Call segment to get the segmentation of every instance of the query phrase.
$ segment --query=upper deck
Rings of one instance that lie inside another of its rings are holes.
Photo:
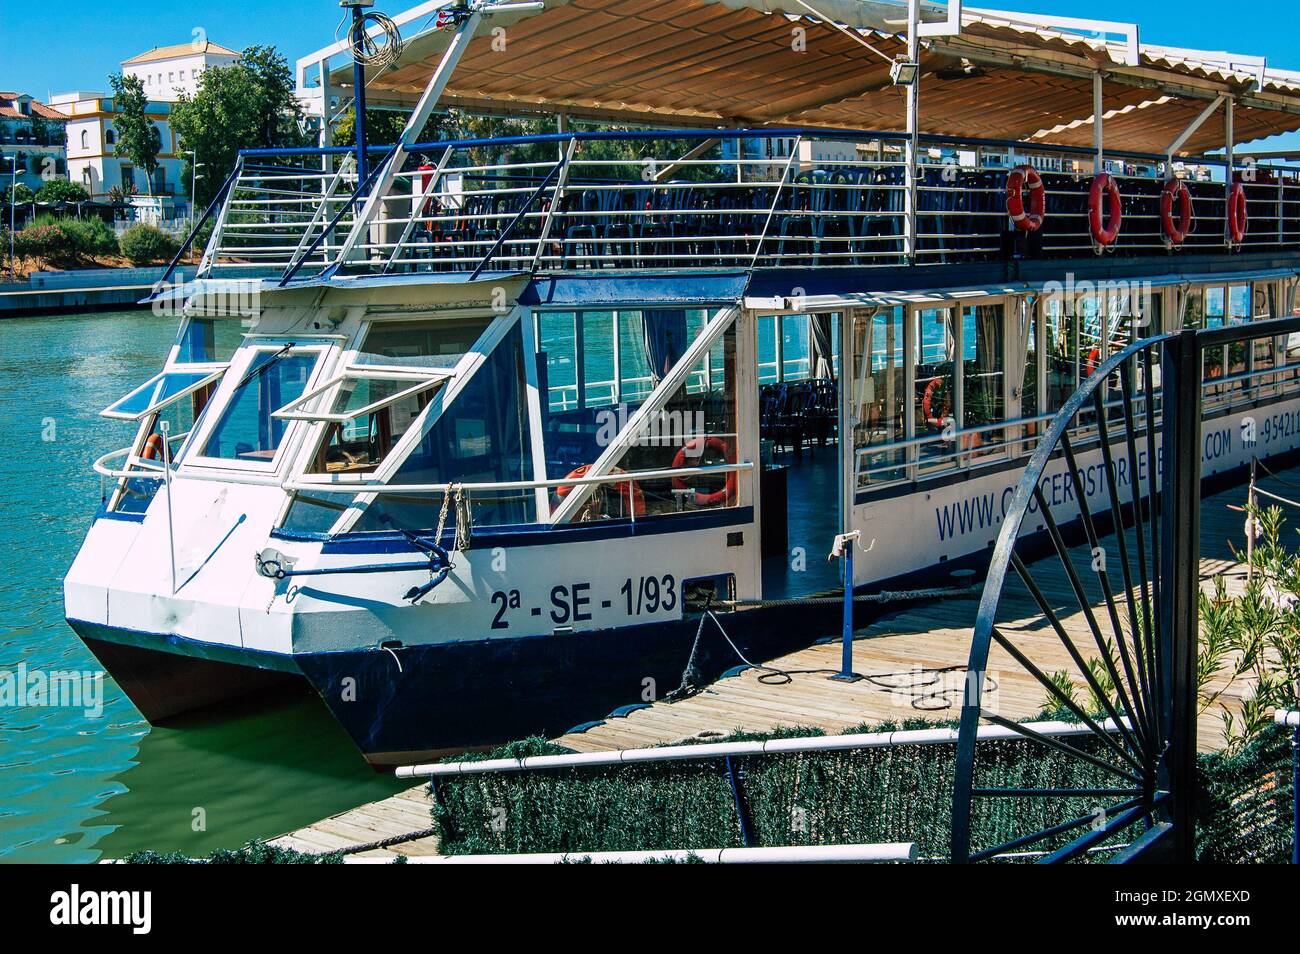
[[[363,72],[369,105],[412,110],[407,130],[396,145],[246,153],[221,193],[201,274],[258,275],[281,285],[346,277],[421,275],[444,281],[504,272],[548,275],[917,269],[892,287],[931,287],[935,266],[979,266],[994,281],[1039,261],[1062,273],[1103,254],[1160,271],[1232,270],[1225,255],[1289,263],[1300,248],[1300,166],[1239,155],[1240,144],[1300,127],[1300,75],[1270,68],[1260,57],[1144,46],[1134,26],[961,9],[959,5],[843,0],[547,0],[543,3],[456,2],[425,3],[394,18],[409,36],[392,66]],[[418,142],[430,116],[448,108],[497,115],[555,116],[557,133],[542,135]],[[352,69],[345,40],[298,62],[301,94],[347,103]],[[1028,165],[1042,174],[1042,227],[1028,231],[1009,214],[1009,174]],[[1187,184],[1188,220],[1181,220],[1182,196],[1162,196],[1171,179]],[[1118,195],[1093,195],[1100,174],[1110,174]],[[1095,206],[1117,237],[1100,241]]]

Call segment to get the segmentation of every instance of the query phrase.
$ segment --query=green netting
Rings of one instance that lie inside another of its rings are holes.
[[[698,762],[675,762],[476,775],[439,779],[433,817],[441,832],[441,850],[447,854],[688,849],[743,845],[726,765],[721,758]],[[941,859],[948,857],[955,744],[886,747],[838,752],[767,755],[737,759],[757,845],[822,845],[915,841],[921,858]],[[978,785],[993,788],[1095,787],[1114,784],[1108,773],[1028,740],[980,743]],[[990,846],[1073,817],[1089,814],[1106,803],[1095,799],[984,799],[977,801],[972,840],[975,846]],[[530,739],[482,757],[518,757],[566,751],[542,739]],[[795,729],[769,735],[734,735],[725,741],[823,734],[815,730]],[[1101,743],[1081,737],[1073,744],[1096,755]],[[900,727],[888,724],[855,731],[888,731]],[[934,728],[934,724],[917,721],[903,728]],[[1050,849],[1068,838],[1033,846]]]
[[[1288,863],[1293,849],[1294,790],[1291,731],[1278,726],[1270,726],[1233,755],[1217,753],[1200,756],[1198,768],[1203,797],[1198,805],[1197,860],[1209,863]]]

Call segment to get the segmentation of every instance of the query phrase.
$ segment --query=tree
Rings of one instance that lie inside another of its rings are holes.
[[[407,114],[386,110],[367,110],[365,125],[368,145],[391,145],[397,141],[404,129],[408,118]],[[338,121],[335,127],[333,142],[335,146],[354,146],[356,142],[355,109],[349,108]],[[423,135],[417,139],[424,142]]]
[[[86,189],[81,184],[72,182],[65,178],[53,178],[45,182],[37,191],[35,195],[36,201],[47,204],[89,202],[90,196]]]
[[[153,174],[159,166],[158,156],[162,146],[160,133],[147,112],[148,99],[144,91],[143,81],[138,76],[127,76],[120,73],[110,76],[115,111],[114,122],[117,132],[117,152],[127,158],[145,172],[147,191],[152,196]]]
[[[194,150],[196,161],[203,164],[208,174],[198,181],[194,200],[197,206],[209,203],[233,166],[241,149],[294,147],[306,144],[308,140],[301,128],[302,110],[294,94],[293,76],[286,59],[272,47],[253,46],[245,49],[236,63],[222,67],[211,67],[203,73],[194,97],[183,95],[172,109],[171,122],[187,150]],[[184,176],[187,184],[192,181],[189,165]]]

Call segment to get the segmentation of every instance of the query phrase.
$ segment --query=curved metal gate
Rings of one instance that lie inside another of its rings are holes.
[[[1057,862],[1079,859],[1192,861],[1194,853],[1197,634],[1198,630],[1202,359],[1205,348],[1300,332],[1300,319],[1282,319],[1203,331],[1185,330],[1133,343],[1101,365],[1062,408],[1029,461],[1001,527],[978,612],[960,728],[953,807],[953,861],[1018,860]],[[1068,739],[1047,739],[994,710],[985,677],[1008,666],[1029,675],[1056,707],[1088,731]],[[981,721],[1003,726],[1045,747],[1044,776],[1015,785],[981,785],[976,733]],[[1037,609],[1031,626],[998,618],[1005,591],[1015,588]],[[1052,509],[1046,489],[1054,479],[1071,500]],[[1062,648],[1071,665],[1069,672],[1051,672],[1041,656],[1061,659]]]

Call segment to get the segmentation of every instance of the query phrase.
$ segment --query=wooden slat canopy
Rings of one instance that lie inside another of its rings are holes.
[[[498,14],[486,20],[452,77],[440,104],[484,111],[564,113],[612,122],[672,126],[778,125],[902,131],[905,123],[903,90],[890,82],[888,62],[828,23],[813,17],[795,0],[546,0],[545,10]],[[1091,145],[1092,73],[1104,71],[1105,136],[1108,148],[1159,153],[1221,92],[1237,100],[1235,141],[1241,143],[1300,128],[1300,77],[1271,70],[1262,76],[1222,60],[1221,55],[1151,47],[1134,64],[1112,43],[1009,21],[987,11],[966,15],[961,35],[927,38],[922,46],[921,131],[957,137],[1030,140],[1063,145]],[[376,103],[411,104],[419,96],[448,43],[448,34],[429,30],[410,36],[397,66],[368,75],[368,97]],[[881,16],[890,4],[855,0],[808,0],[813,7],[847,23],[885,56],[900,56],[907,47],[895,20]],[[1225,146],[1222,114],[1205,123],[1185,145],[1182,154],[1193,155]],[[335,69],[330,82],[346,93],[351,83],[350,67]],[[796,30],[803,31],[803,49],[796,49]]]

